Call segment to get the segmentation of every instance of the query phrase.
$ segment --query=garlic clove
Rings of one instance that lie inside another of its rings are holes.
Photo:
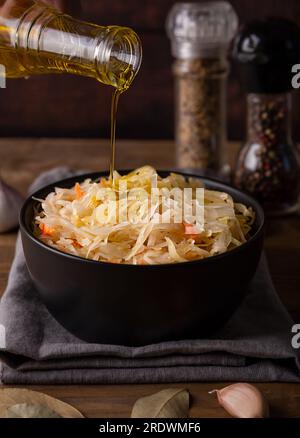
[[[209,393],[216,392],[219,403],[231,416],[238,418],[265,418],[269,417],[269,409],[267,401],[261,392],[255,386],[245,383],[238,383],[226,387],[220,390],[216,390]]]
[[[7,185],[4,181],[0,179],[0,233],[4,233],[9,231],[18,226],[19,218],[19,214],[21,207],[23,203],[23,199],[21,195],[13,188]]]

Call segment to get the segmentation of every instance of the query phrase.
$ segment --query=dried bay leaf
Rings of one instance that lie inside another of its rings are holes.
[[[150,396],[143,397],[136,401],[132,411],[131,418],[187,418],[189,409],[189,392],[185,389],[174,389],[170,388],[156,393]]]
[[[54,411],[44,406],[24,403],[21,404],[17,404],[12,406],[6,410],[6,414],[7,418],[63,418]]]
[[[48,415],[56,414],[56,417],[52,416],[54,418],[83,418],[83,415],[76,409],[70,405],[59,400],[42,393],[25,389],[1,388],[0,391],[0,418],[18,418],[16,417],[24,418],[52,418]],[[31,416],[26,417],[19,414],[24,414],[24,412],[28,415],[31,413],[40,414],[36,417]],[[45,417],[41,416],[45,414]],[[25,404],[26,410],[24,407]]]

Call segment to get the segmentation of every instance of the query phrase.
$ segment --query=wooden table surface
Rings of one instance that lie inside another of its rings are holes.
[[[103,170],[108,168],[110,150],[108,141],[69,139],[0,139],[0,174],[8,182],[25,194],[30,182],[41,172],[56,166],[62,165],[80,169]],[[136,399],[167,387],[184,387],[190,390],[192,398],[191,417],[227,417],[225,411],[218,406],[214,396],[208,395],[209,390],[225,386],[226,382],[217,384],[213,383],[198,383],[178,385],[138,385],[48,386],[30,387],[61,399],[75,406],[87,417],[128,417]],[[280,297],[296,322],[300,323],[300,223],[299,216],[295,215],[284,219],[274,219],[267,225],[266,250],[273,279]],[[119,168],[134,168],[149,163],[158,169],[173,167],[174,147],[172,142],[160,141],[118,141],[117,164]],[[300,385],[290,384],[265,383],[257,385],[265,394],[270,403],[272,416],[279,417],[300,417]],[[14,252],[16,233],[10,233],[0,236],[0,295],[3,293]],[[230,155],[233,162],[238,145],[230,143]]]

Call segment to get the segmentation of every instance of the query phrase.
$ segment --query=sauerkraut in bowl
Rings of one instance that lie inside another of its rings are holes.
[[[199,178],[187,178],[179,174],[171,173],[163,179],[151,166],[146,166],[124,175],[115,172],[113,179],[103,177],[96,181],[88,179],[81,183],[77,183],[71,188],[57,188],[44,199],[40,201],[40,210],[35,214],[34,225],[34,235],[47,245],[69,254],[96,261],[121,264],[150,265],[184,262],[203,259],[226,252],[245,243],[249,237],[255,220],[255,214],[252,208],[234,201],[228,193],[206,189]]]

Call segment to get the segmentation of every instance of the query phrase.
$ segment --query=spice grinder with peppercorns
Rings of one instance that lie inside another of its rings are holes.
[[[177,154],[177,164],[180,168],[201,170],[203,173],[224,179],[229,176],[230,170],[226,154],[227,150],[226,121],[226,98],[227,78],[229,71],[229,64],[227,58],[229,45],[238,28],[238,18],[230,3],[223,1],[211,1],[213,2],[189,3],[176,3],[170,11],[167,21],[167,31],[172,43],[172,53],[176,59],[173,68],[175,79],[175,107],[176,119],[175,123]]]
[[[256,197],[269,215],[287,214],[298,210],[300,177],[299,164],[299,159],[291,137],[291,101],[292,79],[292,66],[300,61],[300,28],[294,23],[288,20],[277,18],[265,18],[267,19],[253,21],[243,26],[234,41],[233,50],[233,56],[238,62],[242,83],[247,93],[247,109],[248,113],[247,128],[247,139],[240,152],[237,163],[234,180],[236,186]]]

